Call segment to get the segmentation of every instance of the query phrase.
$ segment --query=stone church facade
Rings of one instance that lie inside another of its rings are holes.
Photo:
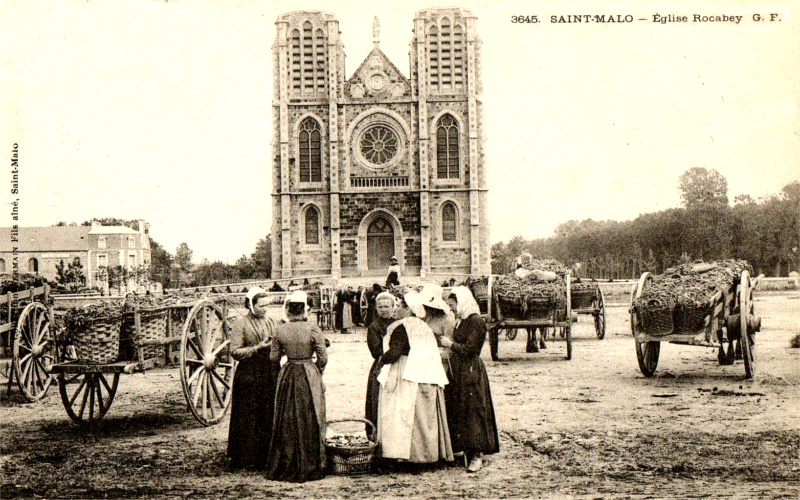
[[[277,18],[277,35],[273,48],[274,81],[273,198],[272,252],[273,278],[331,274],[335,277],[385,275],[392,255],[398,258],[403,275],[452,274],[489,274],[490,253],[482,115],[480,42],[476,30],[476,19],[468,10],[456,8],[431,8],[416,13],[410,47],[410,78],[405,77],[379,48],[379,25],[376,18],[373,27],[373,48],[350,78],[346,77],[338,20],[327,12],[294,11]]]

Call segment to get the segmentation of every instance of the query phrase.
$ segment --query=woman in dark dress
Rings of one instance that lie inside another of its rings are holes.
[[[478,306],[468,288],[461,286],[453,288],[447,300],[457,319],[452,341],[446,337],[441,338],[442,345],[450,348],[451,379],[445,390],[445,397],[448,420],[454,452],[464,452],[467,460],[467,472],[477,472],[482,466],[482,455],[499,452],[499,441],[489,382],[484,364],[480,358],[480,353],[486,337],[487,327],[479,312]]]
[[[377,313],[374,320],[367,329],[367,341],[369,349],[374,361],[369,372],[365,408],[365,418],[377,426],[378,422],[378,408],[380,385],[376,378],[381,369],[380,358],[383,353],[383,343],[388,327],[394,320],[394,315],[396,307],[396,297],[388,292],[381,292],[375,299]]]
[[[233,467],[263,467],[266,461],[271,435],[276,384],[279,365],[269,358],[274,321],[266,317],[268,298],[266,292],[257,286],[248,291],[245,301],[248,311],[247,315],[235,322],[232,328],[230,348],[232,357],[238,361],[232,389],[232,401],[227,454],[230,458]]]
[[[266,477],[273,480],[295,482],[322,479],[326,465],[325,442],[326,421],[325,414],[325,391],[321,375],[328,361],[324,336],[315,323],[307,321],[307,294],[299,290],[290,295],[286,304],[288,322],[276,326],[269,359],[278,362],[285,353],[287,359],[278,376],[272,439],[269,450]],[[316,361],[311,359],[316,353]]]

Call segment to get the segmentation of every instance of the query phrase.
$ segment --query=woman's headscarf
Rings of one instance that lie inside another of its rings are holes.
[[[466,286],[457,286],[451,290],[451,295],[455,295],[457,303],[456,314],[457,318],[462,320],[467,318],[474,313],[480,314],[480,309],[471,292]]]
[[[286,296],[282,313],[284,321],[289,322],[289,319],[287,309],[287,305],[290,303],[300,303],[304,304],[303,315],[303,319],[307,321],[309,313],[308,301],[308,297],[306,293],[302,291],[294,291]]]
[[[376,296],[375,300],[376,308],[378,303],[382,300],[386,300],[391,302],[392,306],[392,311],[391,316],[393,317],[396,311],[397,307],[397,298],[392,294],[388,292],[381,292]]]
[[[419,318],[423,318],[426,316],[426,312],[422,302],[422,298],[418,292],[412,290],[403,295],[403,299],[407,305],[414,315]]]
[[[251,313],[255,316],[254,306],[255,308],[255,300],[256,296],[260,295],[267,296],[267,292],[260,287],[256,286],[251,288],[250,288],[246,294],[247,306]]]

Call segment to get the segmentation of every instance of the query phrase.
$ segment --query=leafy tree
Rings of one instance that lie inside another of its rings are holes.
[[[189,247],[187,243],[183,242],[176,249],[176,253],[172,263],[171,281],[174,281],[179,287],[188,286],[192,283],[191,278],[192,265],[191,261],[193,252]]]
[[[261,239],[257,242],[255,250],[251,255],[251,259],[253,267],[253,278],[263,278],[265,279],[271,277],[272,267],[271,234],[267,234],[266,237]]]
[[[77,292],[80,287],[85,285],[85,276],[81,262],[79,257],[75,257],[72,261],[65,265],[64,260],[60,260],[58,264],[56,264],[57,278],[57,282],[67,286],[73,293]]]
[[[728,205],[727,188],[727,180],[714,169],[710,170],[699,167],[693,167],[682,174],[679,179],[679,188],[681,192],[681,198],[684,206],[690,207],[705,203],[710,203]]]
[[[173,260],[172,255],[157,242],[151,238],[150,241],[151,248],[150,281],[161,283],[164,288],[169,287],[171,282],[171,271]]]

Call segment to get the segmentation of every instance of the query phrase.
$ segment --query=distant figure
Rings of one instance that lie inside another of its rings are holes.
[[[386,287],[395,286],[401,285],[399,279],[401,270],[396,256],[392,256],[390,264],[388,271],[388,275],[386,281]]]
[[[276,280],[273,285],[270,289],[270,291],[276,292],[280,292],[285,290],[279,285],[279,284]]]

